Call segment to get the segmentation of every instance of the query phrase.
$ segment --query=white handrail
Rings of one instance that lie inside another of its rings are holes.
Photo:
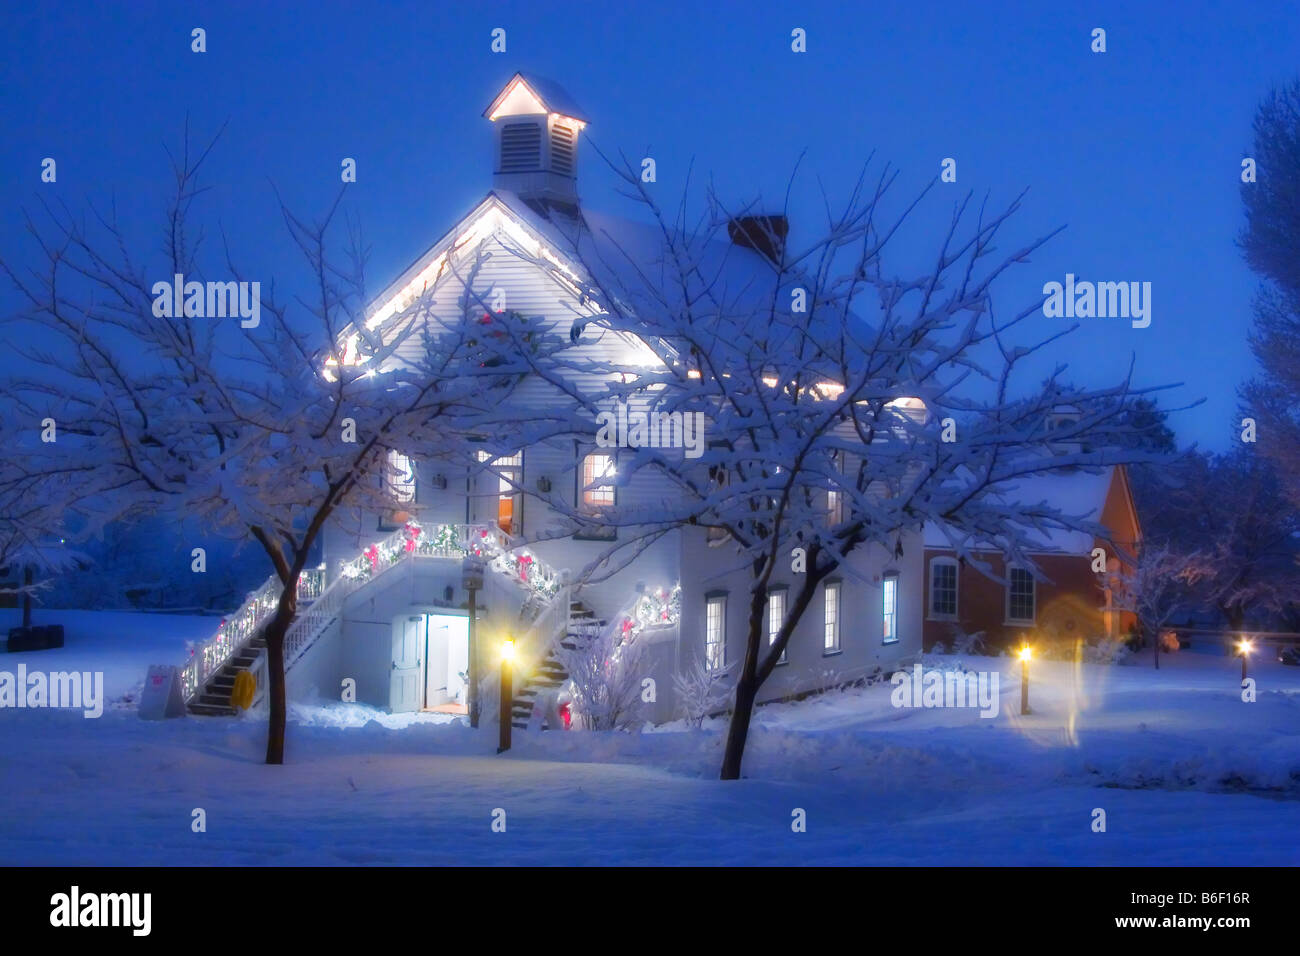
[[[211,676],[221,669],[230,658],[250,641],[278,604],[282,589],[278,576],[272,575],[263,585],[253,592],[229,618],[223,620],[214,636],[192,650],[191,655],[181,670],[181,680],[184,697],[187,702],[200,692]],[[324,590],[324,568],[303,570],[298,582],[298,600],[304,602],[313,599]]]

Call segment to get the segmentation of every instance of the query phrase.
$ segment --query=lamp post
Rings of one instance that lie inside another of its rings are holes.
[[[1242,638],[1239,643],[1238,647],[1241,658],[1241,678],[1244,683],[1247,679],[1248,669],[1248,657],[1253,648],[1252,644],[1247,638]]]
[[[513,639],[507,638],[502,644],[500,686],[500,730],[498,754],[511,748],[513,682],[512,677],[512,661],[514,656],[515,646]]]
[[[467,592],[468,633],[468,698],[470,725],[473,729],[479,726],[480,710],[479,685],[481,680],[477,625],[477,611],[476,592],[483,587],[483,562],[467,556],[462,562],[462,583]]]
[[[1029,673],[1028,668],[1032,653],[1031,648],[1026,645],[1019,650],[1019,658],[1021,662],[1021,705],[1020,714],[1025,715],[1030,713],[1028,701],[1029,681]]]

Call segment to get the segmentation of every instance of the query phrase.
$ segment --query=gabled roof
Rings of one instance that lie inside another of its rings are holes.
[[[368,314],[367,326],[376,327],[394,313],[393,304],[446,276],[445,256],[469,242],[486,217],[501,216],[506,218],[482,231],[482,235],[507,224],[541,243],[565,265],[567,271],[613,296],[643,286],[642,275],[652,280],[670,268],[664,254],[663,236],[658,226],[582,210],[576,215],[544,214],[512,192],[494,189],[376,297]],[[753,250],[720,241],[710,241],[694,250],[703,278],[724,299],[742,307],[748,301],[758,306],[770,299],[776,272],[764,257]]]
[[[664,232],[658,223],[644,223],[586,209],[555,209],[529,202],[509,190],[492,191],[423,254],[375,299],[367,314],[366,328],[382,331],[385,322],[406,308],[415,297],[450,275],[449,257],[502,230],[512,237],[514,243],[551,259],[573,278],[573,290],[580,297],[593,287],[597,291],[593,311],[614,311],[615,302],[630,316],[648,316],[678,306],[686,298],[708,293],[725,306],[715,332],[724,337],[732,325],[738,337],[762,333],[773,348],[793,356],[808,348],[808,330],[824,341],[837,342],[846,328],[840,315],[831,309],[777,327],[770,324],[769,307],[788,314],[791,298],[788,291],[800,283],[797,276],[785,274],[781,288],[772,262],[754,249],[717,238],[687,238],[690,259],[697,267],[683,291],[666,252]],[[672,362],[675,354],[647,328],[646,334],[616,333],[631,345],[634,338],[664,361]],[[871,334],[865,323],[854,320],[857,332]],[[340,339],[348,342],[355,329],[347,328]],[[784,341],[773,341],[773,335],[784,336]],[[834,381],[834,368],[825,373]]]
[[[1068,516],[1099,524],[1113,482],[1123,466],[1105,466],[1097,469],[1079,469],[1025,477],[1009,484],[999,498],[1004,504],[1015,503],[1029,506],[1046,505]],[[1032,543],[1028,550],[1036,552],[1089,555],[1094,546],[1094,536],[1088,532],[1055,529],[1048,531],[1034,531],[1029,534]],[[926,549],[948,550],[951,546],[942,526],[928,522],[924,529],[924,545]],[[972,544],[972,550],[990,550],[989,544]]]
[[[515,74],[484,111],[484,116],[494,120],[496,112],[508,99],[517,102],[533,100],[540,109],[531,107],[518,113],[557,113],[587,123],[589,119],[566,90],[554,81],[521,71]]]

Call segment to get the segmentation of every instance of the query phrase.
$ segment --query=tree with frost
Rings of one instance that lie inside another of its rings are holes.
[[[193,222],[193,207],[203,192],[197,177],[212,145],[194,155],[187,148],[173,164],[175,188],[166,213],[162,259],[146,257],[114,216],[92,209],[87,221],[48,206],[42,225],[28,221],[44,265],[31,271],[3,264],[27,305],[14,322],[37,324],[60,337],[57,347],[24,346],[21,333],[12,337],[25,364],[21,377],[4,385],[6,421],[57,422],[59,441],[35,445],[5,490],[12,494],[50,494],[59,482],[73,485],[92,526],[159,512],[198,520],[204,528],[254,540],[268,557],[280,586],[278,602],[266,625],[270,708],[266,763],[283,763],[285,731],[285,636],[297,613],[298,581],[329,519],[345,510],[390,511],[400,504],[401,458],[417,446],[451,462],[470,461],[474,435],[501,433],[512,418],[505,400],[525,367],[484,326],[483,309],[467,299],[461,315],[432,323],[428,293],[414,295],[379,321],[368,308],[364,285],[364,252],[355,229],[336,254],[331,227],[340,210],[341,193],[320,223],[308,224],[280,205],[289,235],[311,271],[310,291],[290,301],[278,298],[273,284],[239,269],[229,255],[203,256],[203,232]],[[213,307],[213,282],[188,284],[219,275],[218,294],[242,295],[240,311]],[[182,275],[184,300],[174,309],[164,288]]]
[[[639,724],[643,710],[644,644],[635,638],[627,639],[620,622],[608,624],[589,639],[580,639],[573,648],[557,645],[556,653],[569,675],[568,685],[574,714],[586,730],[623,730],[635,727]]]
[[[1043,319],[1040,300],[1004,317],[993,309],[993,283],[1014,265],[1025,262],[1049,236],[999,256],[994,249],[1019,201],[996,215],[960,201],[925,273],[908,276],[888,271],[883,258],[919,198],[888,219],[884,202],[896,175],[887,168],[870,189],[860,180],[842,213],[830,214],[816,239],[786,248],[784,220],[728,209],[712,194],[700,218],[667,217],[631,165],[615,168],[626,190],[647,208],[660,241],[653,253],[621,247],[615,236],[574,236],[591,282],[584,295],[601,313],[575,326],[574,339],[613,334],[638,338],[656,359],[636,367],[576,351],[536,368],[567,396],[570,432],[590,443],[616,407],[626,404],[664,427],[702,421],[706,440],[694,449],[647,446],[620,449],[616,473],[597,476],[585,489],[624,487],[649,474],[665,491],[660,499],[589,509],[558,495],[541,496],[570,523],[560,533],[606,527],[618,537],[583,573],[607,576],[670,532],[683,531],[686,547],[715,548],[716,566],[741,569],[748,575],[747,620],[721,777],[739,778],[754,703],[823,582],[834,573],[856,574],[845,560],[855,553],[872,551],[887,561],[901,556],[907,535],[932,522],[945,528],[956,553],[982,567],[974,551],[991,545],[1033,569],[1029,550],[1035,538],[1056,529],[1102,530],[1049,503],[1018,500],[1017,481],[1045,473],[1160,457],[1134,447],[1129,383],[1091,390],[1065,384],[1064,365],[1038,384],[1017,385],[1027,361],[1071,330]],[[769,582],[781,570],[795,573],[784,620],[775,636],[764,629]],[[738,229],[755,248],[768,250],[766,264],[738,275],[727,264]]]
[[[673,685],[683,718],[689,728],[699,729],[706,717],[724,710],[728,705],[732,688],[731,673],[734,669],[734,664],[713,668],[701,656],[689,660],[684,668],[673,675]]]
[[[1253,125],[1254,139],[1250,154],[1257,167],[1257,176],[1240,186],[1247,222],[1238,241],[1249,266],[1261,280],[1253,305],[1254,324],[1248,341],[1263,373],[1242,388],[1243,415],[1256,421],[1258,447],[1273,460],[1292,507],[1300,507],[1300,245],[1300,77],[1270,90],[1258,107]]]
[[[1191,605],[1221,619],[1228,628],[1239,632],[1252,619],[1259,622],[1288,612],[1300,583],[1300,517],[1290,503],[1272,456],[1261,454],[1255,445],[1244,445],[1224,454],[1188,453],[1167,469],[1143,522],[1149,536],[1182,554],[1200,554],[1202,569],[1188,595]]]
[[[30,436],[22,435],[13,418],[8,415],[0,426],[0,445],[8,450],[0,464],[0,569],[6,569],[14,576],[0,583],[0,595],[17,597],[22,603],[22,627],[30,628],[32,601],[51,589],[55,576],[81,566],[85,556],[68,546],[64,537],[67,514],[60,501],[75,501],[76,496],[68,481],[60,475],[51,476],[48,488],[39,490],[28,474],[26,450],[31,445]]]
[[[1190,592],[1198,583],[1211,577],[1214,571],[1211,559],[1199,552],[1183,552],[1167,543],[1144,542],[1130,565],[1113,574],[1110,581],[1115,608],[1136,613],[1143,636],[1152,643],[1153,651],[1153,666],[1158,670],[1161,644],[1166,629],[1178,613],[1185,611],[1191,602]]]

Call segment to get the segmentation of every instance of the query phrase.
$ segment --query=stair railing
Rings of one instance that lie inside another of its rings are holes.
[[[282,591],[282,586],[277,576],[271,575],[263,585],[249,595],[240,607],[220,624],[215,635],[194,649],[181,671],[181,683],[184,697],[187,703],[197,695],[212,676],[222,668],[230,658],[249,643],[276,608]],[[305,602],[312,600],[324,590],[324,567],[303,570],[298,582],[298,601]]]
[[[571,606],[572,592],[567,572],[561,572],[559,590],[539,610],[516,640],[516,669],[520,679],[515,686],[513,703],[519,700],[522,692],[533,683],[538,668],[571,630]],[[536,715],[535,712],[529,719],[530,727]]]

